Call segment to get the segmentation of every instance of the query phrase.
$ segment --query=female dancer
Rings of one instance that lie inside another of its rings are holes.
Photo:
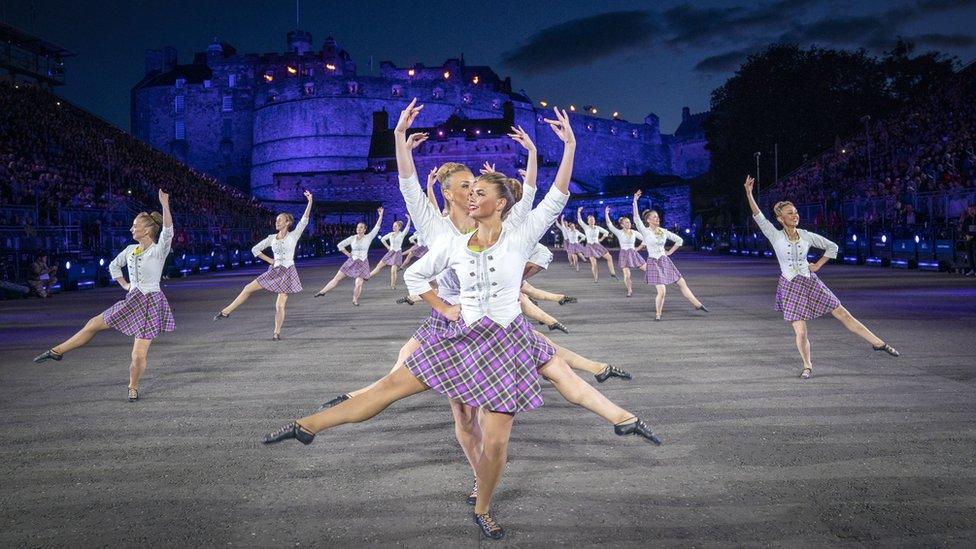
[[[790,322],[795,332],[795,341],[803,363],[800,378],[809,379],[812,374],[811,349],[807,334],[806,322],[829,313],[842,322],[847,329],[870,343],[875,351],[883,351],[896,358],[900,353],[875,335],[851,314],[815,274],[832,258],[836,258],[838,245],[817,234],[798,229],[799,215],[794,205],[789,201],[777,202],[772,209],[783,229],[778,231],[763,215],[752,193],[755,179],[747,175],[744,185],[753,218],[769,241],[777,257],[781,271],[776,296],[775,309],[783,312],[784,320]],[[811,247],[823,249],[825,253],[812,265],[808,263],[807,254]]]
[[[426,254],[428,249],[425,242],[416,231],[414,234],[410,236],[408,240],[413,246],[405,252],[402,268],[406,268],[412,259],[420,259]]]
[[[406,225],[401,232],[402,223],[399,221],[394,221],[392,231],[384,235],[380,238],[381,243],[387,248],[387,252],[370,274],[370,277],[374,276],[386,266],[391,266],[391,289],[396,289],[398,267],[400,267],[405,263],[402,248],[403,241],[407,233],[409,233],[411,221],[408,214]]]
[[[583,252],[583,248],[579,242],[586,237],[573,227],[571,223],[567,223],[561,214],[555,225],[559,228],[563,238],[564,247],[570,266],[578,272],[580,271],[579,260],[579,255]]]
[[[618,259],[618,264],[624,274],[624,281],[627,291],[627,297],[632,297],[631,269],[644,267],[646,262],[638,252],[644,246],[643,242],[640,246],[635,247],[637,239],[644,240],[640,232],[632,230],[630,220],[622,215],[618,220],[621,226],[620,230],[614,225],[610,217],[610,208],[608,205],[605,209],[605,220],[608,228],[617,238],[620,248]]]
[[[313,297],[321,297],[336,287],[346,277],[354,278],[353,305],[358,306],[364,282],[371,276],[368,258],[369,247],[378,233],[382,220],[384,208],[380,207],[377,211],[378,215],[377,221],[371,231],[366,233],[366,224],[362,222],[358,223],[356,229],[356,234],[345,239],[337,244],[337,249],[349,258],[343,263],[338,273]],[[346,246],[350,248],[349,252],[345,251]]]
[[[126,297],[99,315],[90,319],[85,326],[68,340],[35,357],[32,361],[39,363],[49,360],[62,361],[63,355],[86,344],[100,331],[113,328],[134,339],[131,357],[127,398],[131,402],[139,399],[138,387],[140,379],[147,367],[147,354],[153,339],[162,331],[174,331],[175,321],[167,300],[160,287],[160,281],[173,236],[173,221],[169,203],[169,195],[160,189],[158,195],[163,214],[142,212],[136,216],[130,229],[133,238],[138,244],[128,246],[111,262],[109,267],[112,278],[127,292]],[[127,267],[129,280],[124,279],[122,267]]]
[[[276,234],[270,235],[253,247],[252,252],[256,257],[269,264],[268,270],[245,286],[241,292],[230,305],[222,309],[213,317],[214,321],[229,317],[232,312],[250,298],[252,294],[262,289],[277,293],[273,341],[280,341],[280,334],[283,323],[288,295],[302,292],[302,286],[293,260],[298,241],[308,223],[313,202],[312,194],[306,189],[304,195],[308,201],[302,217],[293,231],[288,231],[294,221],[291,213],[279,213],[275,220]],[[273,259],[262,252],[269,247],[273,250]]]
[[[554,221],[566,202],[575,144],[566,114],[557,112],[557,119],[549,123],[567,145],[552,189],[523,224],[509,229],[501,220],[515,202],[505,177],[488,174],[479,177],[472,190],[468,214],[478,222],[479,231],[438,240],[425,258],[410,268],[405,275],[408,286],[453,323],[449,329],[423,343],[405,362],[362,395],[286,425],[264,437],[265,444],[294,438],[305,444],[311,443],[316,433],[342,424],[367,420],[397,400],[433,388],[474,408],[485,407],[481,424],[485,440],[475,462],[479,486],[473,518],[485,536],[500,540],[505,532],[489,515],[490,499],[506,462],[507,444],[515,412],[541,406],[537,375],[565,364],[544,341],[533,334],[518,309],[517,298],[524,264],[534,245]],[[438,298],[427,281],[450,267],[460,278],[460,305],[450,305]],[[645,423],[634,417],[620,421],[614,429],[618,435],[636,434],[659,443]],[[493,384],[475,380],[490,372],[490,377],[505,380]],[[479,288],[481,281],[490,285],[489,294]],[[413,166],[400,163],[401,175]]]
[[[607,250],[601,243],[610,233],[601,227],[596,225],[594,215],[588,215],[586,224],[584,224],[581,217],[582,207],[579,207],[577,211],[577,219],[584,235],[586,240],[585,255],[589,260],[594,283],[598,282],[598,272],[597,259],[601,258],[606,261],[612,278],[618,280],[611,256]]]
[[[683,244],[683,239],[678,235],[660,227],[660,214],[655,210],[649,210],[644,213],[643,223],[638,211],[638,201],[643,191],[637,191],[633,198],[633,215],[637,229],[642,236],[647,249],[648,257],[646,261],[646,283],[655,285],[657,291],[655,301],[656,311],[655,320],[660,322],[666,291],[666,285],[676,282],[682,294],[693,306],[697,310],[709,312],[707,308],[695,297],[682,276],[669,257]],[[665,252],[665,245],[669,239],[675,243],[669,250]]]

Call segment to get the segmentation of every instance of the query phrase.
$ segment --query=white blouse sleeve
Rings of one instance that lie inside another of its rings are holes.
[[[255,245],[251,250],[253,255],[256,256],[264,250],[271,246],[274,235],[270,235]]]
[[[163,226],[159,236],[157,244],[160,248],[160,255],[164,258],[170,253],[172,241],[174,236],[174,230],[172,226]]]
[[[804,231],[812,246],[824,250],[824,256],[825,256],[834,260],[837,256],[839,248],[837,244],[818,234],[808,231]]]
[[[430,245],[428,253],[408,267],[404,274],[404,280],[411,295],[421,295],[433,289],[429,282],[450,266],[451,246],[455,243],[455,239],[451,237],[442,237]]]
[[[772,242],[777,238],[778,232],[772,224],[766,218],[761,212],[753,215],[753,218],[766,238]]]
[[[531,254],[535,246],[558,217],[565,207],[569,199],[569,194],[562,193],[556,186],[552,186],[538,206],[529,213],[525,222],[516,228],[516,233],[521,240],[523,254],[527,257]]]
[[[521,224],[532,209],[532,205],[536,194],[536,187],[523,187],[523,193],[521,199],[511,208],[505,221],[513,226]]]
[[[393,234],[394,233],[390,232],[380,237],[380,241],[388,245]]]
[[[341,241],[337,244],[337,248],[341,249],[343,248],[347,248],[351,246],[355,238],[355,236],[351,236]]]
[[[288,235],[293,237],[297,241],[301,236],[307,225],[309,221],[309,217],[302,217],[295,227],[295,229]]]
[[[596,227],[595,227],[598,233],[598,239],[601,239],[606,237],[610,234],[607,230],[602,227],[597,225]]]
[[[426,194],[421,190],[419,181],[416,174],[407,179],[399,178],[399,186],[408,212],[415,227],[415,231],[423,234],[425,238],[430,238],[436,234],[434,227],[438,219],[442,217],[440,213],[431,204]]]
[[[673,241],[676,246],[682,246],[684,242],[682,238],[677,234],[667,230],[665,230],[665,234],[666,238]]]
[[[123,276],[122,269],[127,264],[128,256],[130,252],[130,247],[127,247],[117,255],[112,261],[109,266],[110,275],[114,280]]]

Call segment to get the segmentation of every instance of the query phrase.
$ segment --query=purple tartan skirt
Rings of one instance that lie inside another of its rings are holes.
[[[445,334],[451,326],[451,321],[436,311],[432,310],[430,314],[424,321],[412,337],[422,343],[431,343],[438,338]]]
[[[538,369],[554,356],[556,350],[535,332],[523,316],[519,315],[506,329],[485,316],[472,326],[467,326],[463,319],[451,323],[449,328],[437,338],[421,343],[421,347],[407,358],[404,364],[415,377],[439,393],[473,407],[484,407],[491,411],[513,413],[535,409],[543,404]]]
[[[588,258],[602,258],[608,251],[602,244],[598,243],[588,244],[584,247],[583,254]]]
[[[416,245],[411,249],[412,257],[418,259],[423,257],[428,252],[428,248],[426,246]]]
[[[296,267],[293,265],[289,267],[279,266],[271,266],[267,271],[255,279],[263,289],[276,293],[292,294],[301,292],[303,289],[298,275]]]
[[[663,255],[658,259],[648,257],[646,261],[646,283],[654,285],[666,285],[674,283],[682,277],[682,276],[668,255]]]
[[[173,331],[175,327],[175,320],[165,295],[160,291],[144,294],[138,288],[134,288],[126,294],[124,299],[116,303],[102,313],[102,317],[106,324],[126,335],[149,340],[154,339],[162,331]]]
[[[402,251],[398,250],[390,250],[381,258],[380,262],[386,265],[394,266],[402,266],[404,258]]]
[[[358,260],[350,258],[344,262],[339,271],[351,278],[358,278],[369,279],[371,270],[367,260]]]
[[[620,250],[618,260],[618,264],[620,268],[628,268],[632,269],[639,268],[646,263],[641,254],[634,249],[629,249],[627,250]]]
[[[838,299],[815,274],[811,273],[809,278],[799,274],[789,281],[781,275],[777,289],[774,310],[782,311],[784,320],[790,322],[798,320],[810,320],[825,315],[841,305]]]
[[[578,253],[585,253],[585,247],[578,243],[566,243],[565,248],[567,255],[571,256]]]

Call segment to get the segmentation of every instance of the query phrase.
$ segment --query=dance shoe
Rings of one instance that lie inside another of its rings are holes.
[[[620,280],[616,274],[610,274],[610,277],[617,281],[619,281]]]
[[[475,505],[477,501],[478,490],[477,479],[475,479],[474,484],[472,491],[466,500],[467,504],[471,505]]]
[[[281,341],[282,338],[281,338],[280,334],[273,334],[272,340],[275,341]]]
[[[569,303],[577,303],[577,298],[575,297],[569,296],[565,296],[557,302],[559,305],[563,305]]]
[[[221,310],[213,317],[213,321],[215,322],[221,319],[230,317],[228,316],[230,315],[223,314]]]
[[[661,445],[661,440],[653,433],[648,425],[637,417],[637,421],[627,424],[618,424],[614,426],[614,431],[617,436],[637,435],[656,445]]]
[[[495,522],[488,512],[483,514],[473,514],[474,521],[480,528],[482,533],[486,538],[499,540],[504,538],[505,532],[503,528]]]
[[[351,397],[347,394],[343,394],[326,402],[322,404],[318,411],[321,411],[330,408],[339,404],[349,399]]]
[[[323,292],[317,292],[313,297],[317,298],[320,297],[324,296],[326,294]]]
[[[706,305],[702,304],[694,308],[697,310],[702,311],[707,313],[710,312],[705,306]]]
[[[139,399],[138,389],[134,388],[128,388],[128,393],[127,397],[129,402],[133,402]]]
[[[873,350],[877,351],[881,351],[885,352],[894,357],[900,356],[900,353],[895,349],[886,343],[882,343],[882,345],[876,347],[872,346]],[[37,360],[35,358],[35,363]]]
[[[801,380],[802,379],[809,379],[812,375],[812,368],[806,367],[804,367],[800,375]]]
[[[53,350],[48,350],[34,358],[33,361],[35,363],[39,363],[43,362],[47,360],[52,360],[59,361],[63,359],[63,354],[59,354],[53,351]]]
[[[600,383],[603,383],[613,377],[618,377],[625,380],[631,380],[632,376],[631,374],[608,364],[606,368],[601,372],[595,375],[596,380]]]
[[[396,300],[395,304],[401,304],[414,305],[414,302],[410,299],[409,295],[404,295],[404,296]]]
[[[315,435],[302,430],[298,424],[294,421],[264,436],[262,440],[263,444],[270,444],[293,438],[305,445],[310,444],[314,439]]]
[[[559,330],[567,334],[569,333],[568,329],[565,325],[558,321],[547,326],[550,331]]]

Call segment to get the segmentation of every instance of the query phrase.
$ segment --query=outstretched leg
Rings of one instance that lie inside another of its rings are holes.
[[[100,314],[89,320],[83,328],[66,341],[54,347],[52,351],[57,354],[62,355],[72,350],[85,345],[93,338],[96,333],[110,328],[104,321],[103,316]]]
[[[616,425],[636,416],[613,403],[572,371],[566,361],[556,355],[539,370],[540,374],[552,383],[557,390],[568,402],[584,408],[600,416],[610,423]]]
[[[534,332],[544,339],[556,349],[556,355],[564,360],[572,369],[576,370],[585,371],[596,375],[605,371],[608,365],[605,363],[600,363],[584,357],[566,348],[561,346],[540,332],[536,331]]]
[[[557,320],[535,304],[531,302],[525,294],[520,294],[519,300],[523,313],[532,320],[543,322],[545,325],[550,326],[558,322]]]
[[[232,303],[220,311],[221,314],[225,316],[229,315],[237,308],[251,297],[252,294],[262,289],[259,283],[255,280],[246,285]]]
[[[874,347],[879,347],[885,343],[874,334],[852,315],[849,312],[845,307],[840,306],[831,311],[832,315],[843,323],[846,328],[853,333],[859,336],[868,342]]]
[[[373,417],[397,400],[425,391],[429,388],[411,374],[407,368],[397,368],[378,382],[370,389],[355,398],[347,400],[335,406],[302,418],[297,421],[302,430],[314,434],[330,428],[345,424],[365,421]]]
[[[666,293],[666,286],[662,284],[655,285],[656,291],[655,303],[656,309],[656,319],[660,319],[662,314]]]
[[[408,342],[403,345],[399,351],[397,360],[391,369],[389,373],[392,373],[403,366],[404,360],[420,347],[419,341],[412,337]],[[364,393],[378,384],[382,380],[379,380],[365,387],[346,394],[351,399]]]
[[[684,278],[682,277],[677,280],[677,284],[683,296],[696,308],[702,307],[702,304],[694,295],[688,286]]]
[[[134,340],[131,356],[130,371],[130,377],[128,387],[130,389],[138,389],[139,380],[144,373],[147,367],[147,360],[148,350],[151,344],[152,340],[136,338]]]
[[[527,282],[522,283],[521,291],[529,297],[538,301],[551,301],[558,302],[562,300],[566,297],[565,294],[558,294],[539,289],[531,285]]]
[[[381,260],[376,266],[370,273],[370,277],[372,277],[379,273],[386,266]]]
[[[602,257],[607,263],[608,268],[611,276],[616,278],[616,272],[612,257],[609,253],[605,253]]]
[[[278,293],[276,301],[276,307],[274,329],[274,334],[276,335],[280,334],[285,316],[285,308],[288,297],[288,294],[284,293]]]
[[[340,271],[334,276],[332,280],[323,287],[315,296],[320,296],[325,294],[334,289],[346,276],[345,274]]]

